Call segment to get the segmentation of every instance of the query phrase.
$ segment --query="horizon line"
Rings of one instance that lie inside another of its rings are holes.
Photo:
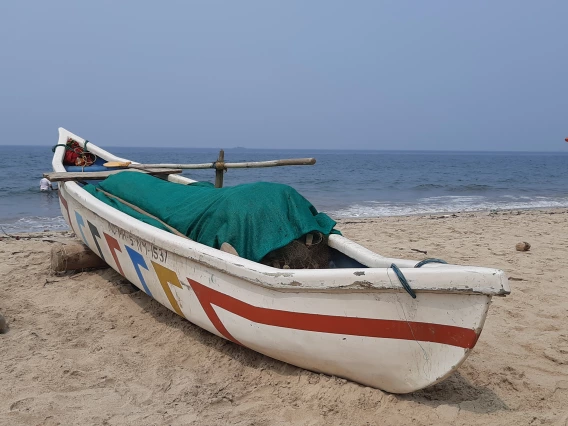
[[[104,147],[96,145],[103,149],[110,148],[127,148],[150,149],[157,149],[161,150],[168,149],[207,150],[231,150],[245,151],[249,150],[272,151],[338,151],[391,152],[449,152],[472,153],[568,153],[568,150],[551,151],[511,150],[458,150],[436,149],[380,149],[358,148],[265,148],[231,147],[227,148],[217,147],[197,147],[175,146],[162,146],[158,147],[154,146],[118,145],[105,145]],[[0,149],[3,147],[14,147],[18,148],[29,147],[50,147],[49,145],[23,144],[16,145],[14,144],[0,144]]]

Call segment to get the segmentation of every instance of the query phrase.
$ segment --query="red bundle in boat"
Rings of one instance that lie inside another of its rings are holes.
[[[95,155],[85,151],[80,145],[79,143],[71,138],[67,138],[67,149],[65,153],[64,159],[63,163],[68,165],[83,166],[89,166],[93,164],[96,159]]]

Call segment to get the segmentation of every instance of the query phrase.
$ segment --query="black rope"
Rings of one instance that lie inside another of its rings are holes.
[[[87,144],[90,142],[87,140],[85,140],[83,148],[85,152],[89,152],[88,147],[87,149]]]
[[[56,148],[59,147],[65,147],[67,151],[68,147],[66,144],[57,144],[52,147],[52,152],[55,152]]]
[[[397,276],[403,287],[410,296],[414,299],[416,298],[416,294],[410,286],[408,282],[403,274],[399,268],[393,263],[392,262],[391,267]]]
[[[447,264],[447,262],[443,260],[434,258],[428,258],[421,261],[414,266],[415,268],[419,268],[424,265],[430,263],[436,263]]]

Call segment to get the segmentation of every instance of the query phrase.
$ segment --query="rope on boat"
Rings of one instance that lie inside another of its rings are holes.
[[[410,286],[407,280],[400,269],[393,263],[392,262],[391,267],[397,276],[399,280],[403,287],[410,296],[414,299],[416,298],[416,294]]]
[[[436,263],[447,264],[447,262],[441,259],[433,258],[428,258],[421,261],[414,266],[415,268],[419,268],[424,265],[430,263]]]
[[[87,140],[85,140],[83,148],[85,152],[89,152],[88,147],[87,149],[87,144],[90,142]]]
[[[391,267],[397,276],[399,280],[403,287],[410,296],[414,299],[416,298],[416,294],[410,286],[406,278],[400,269],[392,262]],[[415,265],[415,268],[419,268],[424,265],[430,263],[436,263],[447,264],[447,262],[443,260],[435,258],[429,258],[421,261]]]
[[[54,151],[58,148],[56,147],[65,147],[66,149],[66,150],[70,148],[65,144],[57,144],[52,147],[52,152],[56,152]]]

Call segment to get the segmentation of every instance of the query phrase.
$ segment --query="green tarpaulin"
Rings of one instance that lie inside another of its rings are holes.
[[[126,172],[110,176],[99,184],[100,188],[138,207],[163,221],[193,240],[218,249],[224,241],[233,246],[240,256],[258,262],[270,251],[283,247],[292,241],[310,232],[318,231],[326,235],[331,234],[336,222],[324,213],[318,213],[312,204],[291,187],[281,184],[262,182],[239,185],[233,187],[217,188],[210,184],[201,182],[189,185],[183,185],[169,182],[141,173]],[[93,185],[85,185],[85,189],[100,200],[134,217],[162,229],[166,228],[158,222],[141,214],[96,190]]]

